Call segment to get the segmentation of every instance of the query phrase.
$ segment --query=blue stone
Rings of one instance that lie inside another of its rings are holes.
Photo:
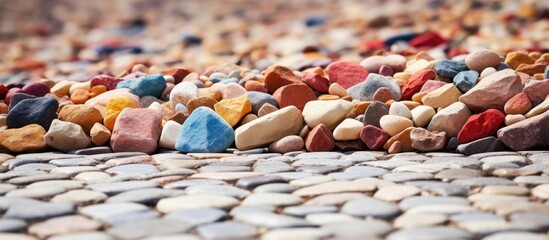
[[[501,63],[495,68],[498,72],[499,71],[506,69],[508,69],[512,68],[508,65],[502,62],[503,63]]]
[[[178,112],[188,112],[188,108],[184,105],[180,103],[178,103],[177,105],[176,103],[175,111]]]
[[[326,17],[324,16],[313,16],[305,20],[305,25],[308,27],[312,27],[322,25],[326,22]]]
[[[544,79],[549,79],[549,65],[547,66],[546,67],[544,71]]]
[[[235,135],[233,128],[215,112],[211,109],[206,107],[200,107],[195,109],[183,124],[176,142],[176,149],[181,152],[203,152],[205,153],[222,152],[229,148],[234,141]]]
[[[364,101],[369,101],[373,100],[373,96],[376,91],[381,87],[385,87],[390,89],[393,96],[397,102],[401,97],[401,91],[399,86],[393,81],[387,77],[374,73],[370,73],[366,80],[351,87],[347,91],[348,95],[357,100]]]
[[[469,70],[471,71],[464,71],[460,72],[454,77],[453,81],[456,86],[462,93],[466,93],[468,91],[476,85],[479,74],[475,71]]]
[[[219,72],[214,72],[209,76],[208,81],[212,82],[213,83],[217,83],[222,81],[229,78],[228,77],[228,76],[223,73]]]
[[[181,38],[183,42],[187,42],[193,45],[200,45],[202,43],[202,39],[200,37],[192,35],[187,34],[183,34],[181,37]]]
[[[278,103],[274,97],[272,97],[272,95],[265,93],[253,91],[251,91],[244,94],[248,97],[252,106],[252,112],[257,115],[257,112],[258,114],[260,108],[266,103],[268,103],[276,107],[278,107]]]
[[[41,125],[44,129],[48,130],[50,126],[52,121],[57,117],[57,111],[59,104],[57,100],[49,97],[39,97],[22,100],[8,113],[6,121],[8,128],[20,128],[30,124],[36,124]]]
[[[446,78],[450,78],[452,79],[460,72],[469,70],[464,62],[461,62],[449,60],[440,60],[435,64],[434,69],[437,74],[438,75]]]
[[[149,96],[153,96],[159,98],[161,95],[166,85],[165,80],[161,74],[157,74],[150,75],[144,76],[130,80],[128,80],[118,83],[117,89],[122,88],[126,88],[130,89],[132,93],[140,97]]]
[[[406,33],[399,34],[391,37],[385,40],[384,44],[386,45],[384,46],[391,46],[396,43],[399,42],[408,42],[417,36],[417,34],[413,32],[404,32]]]

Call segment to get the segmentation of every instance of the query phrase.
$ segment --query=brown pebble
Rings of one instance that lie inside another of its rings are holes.
[[[278,110],[278,108],[268,103],[264,103],[260,109],[259,109],[258,113],[258,117],[261,117]]]
[[[401,141],[396,141],[389,147],[388,152],[389,154],[393,154],[400,153],[401,151],[402,146],[400,142]]]

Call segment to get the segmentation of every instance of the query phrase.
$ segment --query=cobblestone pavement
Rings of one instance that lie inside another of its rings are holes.
[[[451,153],[409,153],[390,155],[382,152],[324,153],[297,152],[284,155],[265,153],[260,150],[218,154],[186,154],[167,152],[151,155],[140,153],[108,153],[108,147],[79,150],[73,154],[50,153],[24,154],[16,157],[0,153],[0,210],[3,214],[0,220],[0,239],[76,239],[80,240],[123,239],[387,239],[469,239],[504,240],[548,239],[549,211],[549,151],[495,152],[467,156]]]

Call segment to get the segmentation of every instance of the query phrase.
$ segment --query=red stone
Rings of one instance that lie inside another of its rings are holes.
[[[172,69],[168,69],[161,72],[162,75],[169,75],[173,77],[174,79],[175,84],[180,83],[187,75],[191,73],[192,72],[188,70],[183,68],[170,68]]]
[[[117,88],[116,87],[118,83],[123,81],[123,79],[107,75],[97,75],[92,78],[90,83],[90,87],[93,88],[93,87],[98,85],[102,85],[106,86],[108,90],[112,90]]]
[[[267,93],[267,90],[264,84],[260,82],[251,80],[245,83],[245,86],[244,86],[247,91],[255,91],[260,92]]]
[[[500,125],[504,122],[505,114],[495,109],[489,109],[481,113],[473,115],[469,118],[457,136],[460,143],[466,143],[483,138],[494,135],[498,129]]]
[[[110,142],[110,146],[114,152],[142,152],[150,154],[157,150],[157,143],[162,130],[162,119],[160,111],[152,109],[140,108],[125,108],[117,118],[113,130]]]
[[[326,69],[326,73],[328,74],[330,82],[333,83],[337,83],[343,87],[343,88],[347,89],[361,82],[365,81],[369,73],[365,68],[358,64],[350,62],[342,61],[337,61],[328,65]]]
[[[265,77],[264,84],[269,93],[273,94],[276,90],[283,86],[297,83],[301,83],[301,79],[294,74],[291,70],[283,66],[274,66],[267,68],[264,73]]]
[[[0,100],[1,100],[5,99],[7,92],[8,94],[9,89],[3,85],[1,83],[0,86]]]
[[[311,130],[307,137],[305,144],[306,149],[311,152],[330,151],[334,149],[335,145],[335,139],[334,139],[331,131],[323,124],[319,124]]]
[[[409,42],[410,46],[417,47],[415,48],[427,47],[431,48],[446,43],[447,41],[438,34],[434,32],[428,32],[414,38]]]
[[[411,100],[414,94],[419,92],[427,81],[432,79],[436,76],[436,72],[434,70],[430,69],[425,69],[414,73],[402,87],[402,100]]]
[[[368,126],[363,127],[360,133],[360,139],[366,144],[369,149],[374,150],[381,150],[382,148],[389,138],[388,134],[385,131],[381,129],[371,125],[366,125]]]
[[[51,92],[50,91],[49,87],[46,84],[38,82],[34,82],[26,85],[22,88],[22,92],[27,94],[39,97],[42,97]]]
[[[522,92],[517,94],[507,101],[505,105],[504,104],[504,109],[505,113],[510,114],[524,114],[529,111],[532,107],[532,103],[528,97],[524,92]]]
[[[287,85],[280,88],[276,91],[272,95],[276,100],[279,104],[279,108],[283,108],[287,106],[293,105],[302,111],[306,103],[310,101],[316,100],[316,96],[310,87],[304,84],[290,84],[292,85]]]
[[[329,80],[318,74],[307,74],[302,77],[302,81],[315,91],[322,93],[328,93],[330,82]]]
[[[385,48],[385,44],[384,41],[379,40],[376,40],[372,41],[366,41],[361,43],[359,49],[360,47],[360,51],[369,51],[383,49]]]

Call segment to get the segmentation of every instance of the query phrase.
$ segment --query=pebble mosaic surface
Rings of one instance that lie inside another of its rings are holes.
[[[99,1],[76,3],[64,0],[16,2],[0,1],[0,239],[96,240],[109,239],[297,239],[480,240],[549,239],[549,7],[542,1],[320,1],[230,1],[224,4],[211,1]]]

